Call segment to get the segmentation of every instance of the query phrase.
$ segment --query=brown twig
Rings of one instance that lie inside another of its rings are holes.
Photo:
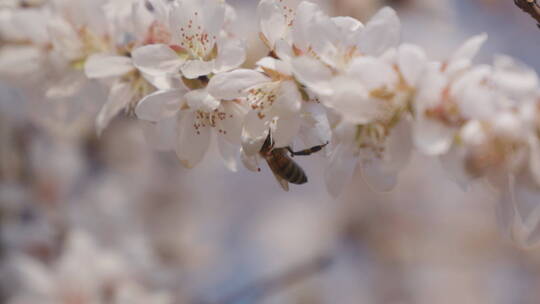
[[[533,18],[537,21],[537,24],[540,28],[540,7],[536,0],[514,0],[515,5],[519,7],[522,10],[527,13]]]

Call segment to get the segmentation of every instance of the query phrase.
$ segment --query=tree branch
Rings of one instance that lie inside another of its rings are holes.
[[[519,7],[522,10],[527,13],[533,18],[537,21],[537,26],[539,26],[540,28],[540,7],[537,2],[536,0],[514,0],[515,5]]]

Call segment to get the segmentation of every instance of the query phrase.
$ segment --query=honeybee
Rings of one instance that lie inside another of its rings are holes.
[[[289,191],[289,187],[288,183],[299,184],[305,184],[308,180],[304,170],[290,157],[292,156],[309,155],[319,151],[329,143],[319,145],[303,150],[295,152],[289,147],[278,148],[274,148],[274,143],[269,131],[269,133],[259,153],[265,159],[278,182],[285,191]],[[291,156],[288,155],[289,152]]]

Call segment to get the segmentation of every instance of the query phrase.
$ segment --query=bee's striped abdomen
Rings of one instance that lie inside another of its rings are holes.
[[[273,155],[274,160],[278,168],[277,172],[280,177],[291,183],[296,184],[302,184],[307,182],[307,178],[302,168],[287,155],[285,150],[279,150],[275,149]]]

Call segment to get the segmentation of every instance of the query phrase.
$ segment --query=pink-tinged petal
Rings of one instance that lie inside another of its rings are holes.
[[[218,54],[215,63],[214,69],[214,73],[218,73],[228,71],[238,67],[246,60],[246,49],[245,44],[241,39],[226,38],[218,43]]]
[[[91,56],[86,60],[84,68],[86,76],[89,78],[101,78],[110,77],[121,76],[134,70],[135,68],[133,65],[131,58],[123,56],[118,56],[102,53],[98,54],[95,54]]]
[[[363,54],[375,56],[380,55],[390,48],[397,46],[400,40],[400,21],[395,11],[389,7],[385,7],[378,12],[366,25],[360,34],[359,41],[359,49]]]
[[[237,159],[239,152],[240,146],[232,144],[226,140],[221,136],[217,136],[218,149],[226,167],[233,172],[238,172],[238,163]]]
[[[331,95],[333,91],[330,82],[332,78],[332,71],[321,62],[310,57],[304,56],[293,60],[292,64],[295,77],[302,83],[319,95]]]
[[[206,89],[200,89],[198,90],[194,90],[187,93],[184,96],[187,104],[192,111],[196,111],[201,110],[207,112],[212,111],[216,109],[220,106],[220,101],[215,98],[211,95],[210,95]]]
[[[242,149],[246,155],[251,156],[258,154],[261,149],[268,134],[270,128],[266,120],[262,120],[258,117],[257,112],[253,111],[247,113],[244,119],[242,130],[241,138],[242,142]]]
[[[409,44],[404,44],[400,46],[398,52],[398,56],[397,60],[399,69],[405,80],[410,87],[415,87],[422,75],[426,66],[427,62],[427,57],[423,49],[417,46]]]
[[[259,21],[260,28],[262,33],[267,41],[265,41],[270,49],[274,49],[275,44],[278,39],[283,38],[286,34],[288,27],[287,20],[283,14],[281,8],[277,5],[279,5],[276,0],[261,0],[258,6],[257,13]]]
[[[182,111],[178,120],[177,129],[178,136],[177,141],[176,152],[177,156],[183,165],[188,168],[192,168],[198,164],[204,157],[209,147],[211,136],[211,128],[208,126],[201,126],[196,117],[196,113],[188,111]]]
[[[386,192],[390,191],[397,185],[398,181],[398,172],[387,166],[384,162],[385,161],[375,157],[361,165],[361,171],[365,182],[374,190],[380,192]]]
[[[180,68],[184,61],[177,53],[168,46],[163,44],[146,45],[136,49],[132,53],[133,65],[142,72],[154,76],[160,76],[178,73]]]
[[[325,180],[328,191],[333,197],[338,197],[342,193],[344,188],[348,185],[355,171],[357,163],[357,158],[354,154],[354,150],[351,143],[344,142],[339,144],[331,151],[329,161],[325,171]]]
[[[189,60],[182,64],[180,69],[182,74],[185,78],[192,79],[198,78],[199,76],[203,76],[208,75],[212,73],[215,65],[215,61],[213,60],[208,61],[198,60]]]
[[[221,99],[230,100],[245,96],[248,89],[253,87],[270,81],[270,78],[259,72],[254,70],[243,69],[239,69],[230,72],[220,73],[211,78],[207,87],[208,92],[216,98]]]
[[[134,96],[134,93],[130,84],[129,83],[116,81],[111,88],[108,99],[101,109],[96,119],[96,125],[98,136],[108,126],[109,122],[129,104],[132,100]]]
[[[247,112],[247,108],[243,105],[237,102],[233,101],[226,101],[221,103],[220,111],[224,113],[223,117],[217,120],[217,126],[220,130],[219,134],[225,138],[228,142],[232,144],[239,145],[241,142],[242,125],[243,125],[244,118]]]
[[[135,113],[139,119],[157,122],[165,116],[170,116],[180,109],[184,95],[185,95],[186,91],[182,89],[173,89],[175,90],[157,91],[141,99],[135,109]]]
[[[446,153],[450,148],[453,141],[455,130],[437,121],[428,118],[418,117],[413,126],[413,135],[415,146],[423,153],[430,155],[440,155]]]

